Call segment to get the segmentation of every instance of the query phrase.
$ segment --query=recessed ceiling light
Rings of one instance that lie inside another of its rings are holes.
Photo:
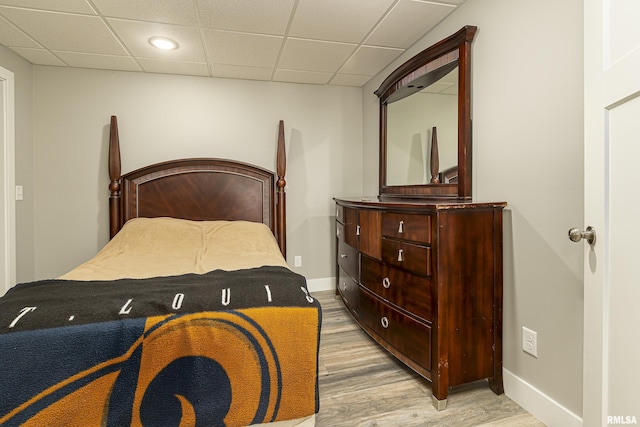
[[[149,39],[149,43],[155,47],[165,50],[170,50],[177,49],[178,47],[178,43],[173,40],[163,37],[153,37]]]

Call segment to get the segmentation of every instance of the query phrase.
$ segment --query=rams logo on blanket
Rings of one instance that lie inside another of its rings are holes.
[[[305,417],[318,411],[317,360],[319,338],[320,306],[299,283],[288,290],[282,278],[268,283],[265,297],[265,285],[243,284],[242,289],[268,302],[259,306],[239,299],[229,298],[228,283],[217,291],[210,286],[217,274],[208,274],[203,277],[171,278],[163,287],[143,281],[132,283],[50,283],[34,286],[36,291],[20,297],[20,289],[11,292],[0,301],[0,387],[0,426],[239,426]],[[71,289],[75,297],[74,316],[61,321],[64,310],[52,304],[61,290]],[[206,299],[211,295],[218,295],[217,305],[228,306],[226,310],[182,310],[188,301],[198,300],[212,306]],[[114,292],[116,311],[87,303],[92,295],[101,295],[100,301],[109,301],[104,292]],[[90,314],[97,319],[115,315],[119,320],[78,323]],[[35,321],[49,323],[51,327],[29,329],[25,326]],[[129,290],[126,300],[117,290],[118,286]],[[199,281],[208,283],[198,295]],[[78,294],[87,293],[83,303],[78,301]],[[136,311],[149,313],[140,317],[132,317]],[[180,296],[181,305],[175,305],[175,295]],[[43,297],[34,303],[33,294]],[[60,327],[54,322],[71,324]],[[284,295],[277,304],[276,295]]]
[[[306,416],[315,412],[315,405],[310,406],[308,397],[315,395],[315,389],[299,389],[313,382],[300,382],[286,375],[293,370],[299,375],[316,377],[316,360],[301,360],[296,357],[295,347],[315,343],[315,326],[302,319],[303,308],[282,308],[299,321],[299,342],[283,342],[278,335],[278,322],[269,322],[269,309],[256,308],[236,311],[200,313],[190,315],[155,317],[146,320],[143,333],[133,342],[124,354],[77,373],[47,389],[0,419],[1,425],[71,425],[66,420],[85,426],[97,425],[118,426],[127,425],[162,426],[238,426]],[[175,342],[185,342],[186,347],[177,346]]]

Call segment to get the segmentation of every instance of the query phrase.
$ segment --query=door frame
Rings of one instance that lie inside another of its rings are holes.
[[[4,187],[0,196],[3,200],[3,217],[0,225],[4,230],[5,241],[1,243],[4,247],[4,257],[1,261],[4,266],[4,277],[0,278],[4,287],[0,287],[0,296],[16,283],[16,222],[15,189],[15,80],[14,73],[0,66],[0,84],[3,88],[0,103],[0,119],[4,121],[4,131],[0,135],[0,145],[3,151],[3,161]]]
[[[606,194],[603,177],[607,174],[605,153],[597,153],[591,148],[606,144],[606,134],[605,125],[607,118],[604,110],[603,69],[604,35],[603,0],[587,0],[584,4],[584,189],[584,223],[578,227],[594,226],[599,235],[596,244],[592,247],[584,242],[584,309],[583,372],[583,427],[603,426],[604,416],[607,412],[606,403],[606,359],[607,327],[605,323],[608,316],[605,310],[605,291],[606,249],[608,230],[604,229],[606,223],[604,205]]]

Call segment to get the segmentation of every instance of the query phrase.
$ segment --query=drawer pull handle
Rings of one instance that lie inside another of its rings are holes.
[[[380,321],[383,328],[388,328],[389,324],[389,322],[386,316],[384,317],[382,317]]]
[[[405,222],[401,221],[399,223],[398,233],[404,233],[404,223]]]
[[[347,287],[346,282],[343,282],[342,285],[342,290],[345,291],[347,290]]]
[[[398,250],[398,255],[397,260],[398,262],[402,262],[404,261],[404,257],[403,250],[401,249]]]
[[[388,289],[390,286],[390,281],[388,277],[384,277],[382,283],[383,287]]]
[[[341,254],[341,256],[340,254],[341,258],[347,258],[348,257],[347,254]]]
[[[359,236],[360,234],[360,225],[357,225],[356,231],[356,235]]]
[[[338,209],[336,209],[336,218],[337,216],[340,220],[340,210]]]
[[[339,236],[340,238],[340,229],[337,229],[336,233],[338,238]]]

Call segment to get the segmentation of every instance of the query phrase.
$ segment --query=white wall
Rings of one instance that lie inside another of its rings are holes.
[[[534,2],[522,0],[469,0],[396,62],[365,86],[363,103],[364,115],[364,186],[369,195],[377,193],[378,143],[378,104],[374,92],[387,74],[411,56],[468,24],[479,27],[473,45],[472,103],[473,121],[473,191],[475,200],[507,201],[509,205],[505,212],[504,349],[504,367],[510,379],[514,378],[547,403],[543,410],[528,407],[537,416],[551,425],[571,425],[565,422],[580,420],[582,412],[582,355],[583,327],[582,248],[568,241],[567,229],[583,221],[583,181],[582,2],[578,0],[542,0]],[[538,359],[521,351],[521,329],[523,325],[538,332]],[[526,407],[533,399],[523,398],[511,383],[506,391]],[[559,412],[565,421],[557,422]]]
[[[33,92],[32,65],[28,62],[3,46],[0,46],[0,65],[14,73],[15,83],[15,183],[24,187],[24,200],[16,202],[16,277],[18,282],[31,281],[34,277],[34,205],[33,184],[33,141],[32,128]]]
[[[118,115],[123,169],[125,173],[150,163],[184,157],[216,157],[236,159],[274,170],[278,120],[284,119],[287,154],[288,257],[291,265],[294,255],[303,256],[303,266],[296,270],[311,280],[333,277],[334,252],[333,209],[331,197],[346,192],[360,192],[362,171],[360,161],[362,150],[362,92],[360,88],[351,88],[92,70],[36,66],[34,70],[35,220],[35,269],[37,278],[56,277],[92,257],[108,240],[108,184],[107,157],[109,115]]]

